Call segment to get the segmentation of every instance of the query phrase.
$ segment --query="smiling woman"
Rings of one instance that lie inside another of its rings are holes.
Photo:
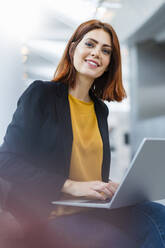
[[[107,71],[110,60],[110,50],[108,50],[108,48],[104,48],[109,46],[111,46],[111,38],[109,34],[103,30],[101,29],[96,29],[98,30],[93,30],[88,32],[79,43],[76,48],[74,53],[73,60],[73,64],[77,72],[76,75],[77,80],[79,80],[78,78],[85,76],[91,78],[91,82],[93,83],[93,80],[97,78],[103,74],[106,69]]]
[[[61,81],[73,88],[75,87],[76,83],[75,79],[77,74],[77,70],[76,66],[81,65],[82,74],[86,73],[94,79],[93,83],[91,80],[91,88],[95,95],[100,98],[104,100],[111,101],[122,101],[126,96],[126,94],[122,82],[121,59],[120,48],[119,42],[116,34],[114,30],[110,24],[106,23],[102,23],[94,20],[91,20],[81,24],[75,31],[69,40],[61,60],[56,70],[54,77],[52,81]],[[96,67],[88,63],[84,63],[88,61],[88,60],[93,61],[98,65],[100,65]],[[96,69],[95,71],[89,69]],[[89,70],[85,72],[82,70]]]
[[[149,202],[125,208],[111,210],[103,209],[94,209],[70,207],[56,207],[50,202],[72,197],[76,199],[80,197],[98,200],[105,200],[114,196],[119,183],[109,180],[110,160],[110,148],[107,118],[109,110],[103,100],[121,101],[126,95],[122,82],[120,48],[117,36],[111,25],[97,20],[91,20],[81,24],[76,30],[68,42],[62,58],[58,66],[52,81],[46,81],[36,80],[28,87],[18,100],[17,108],[9,125],[2,145],[0,149],[0,175],[4,187],[0,186],[3,194],[3,208],[10,212],[20,220],[21,224],[29,222],[33,231],[35,227],[36,238],[45,246],[35,245],[36,247],[85,248],[101,248],[105,247],[126,248],[147,248],[151,247],[161,248],[165,247],[164,233],[165,227],[165,207],[160,204]],[[45,237],[51,242],[52,246],[45,245]],[[39,221],[36,226],[35,220]],[[42,218],[46,221],[41,223]],[[8,186],[4,185],[4,180]],[[41,225],[40,229],[36,228]]]

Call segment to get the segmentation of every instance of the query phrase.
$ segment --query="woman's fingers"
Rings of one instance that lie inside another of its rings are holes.
[[[95,197],[97,198],[95,199],[105,200],[108,198],[103,194],[101,192],[93,191],[94,198]]]
[[[109,198],[109,197],[111,198],[112,197],[114,193],[114,189],[111,189],[111,187],[109,187],[108,183],[106,183],[98,181],[97,183],[96,181],[94,185],[93,183],[93,189],[98,192],[103,194],[101,195],[104,195],[105,199]]]
[[[118,183],[110,181],[109,183],[103,183],[103,181],[101,185],[100,183],[101,188],[100,186],[99,192],[103,192],[107,197],[107,198],[109,197],[113,197],[113,196],[115,193],[119,185]]]
[[[113,196],[113,191],[110,190],[112,189],[110,189],[105,186],[104,188],[100,188],[102,189],[98,191],[101,192],[105,195],[106,199],[107,198],[111,197],[110,198]]]
[[[116,190],[117,189],[112,186],[107,186],[112,193],[114,194]]]
[[[119,185],[119,183],[111,181],[107,184],[113,185],[112,186],[116,189],[117,189]]]
[[[86,198],[91,199],[106,200],[106,196],[100,192],[99,192],[95,190],[90,190],[86,196]]]

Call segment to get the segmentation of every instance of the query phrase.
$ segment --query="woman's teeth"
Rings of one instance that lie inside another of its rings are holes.
[[[88,63],[97,67],[98,65],[95,63],[91,61],[87,61]]]
[[[93,62],[89,61],[89,63],[97,66],[98,65]]]

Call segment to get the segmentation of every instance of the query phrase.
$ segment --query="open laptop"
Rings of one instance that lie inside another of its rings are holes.
[[[69,206],[89,207],[98,208],[105,208],[110,209],[122,207],[132,205],[148,200],[153,201],[158,200],[165,199],[165,138],[160,139],[156,138],[145,138],[141,143],[138,149],[119,186],[117,190],[112,198],[104,201],[100,200],[78,199],[74,199],[55,201],[52,202],[53,204]]]

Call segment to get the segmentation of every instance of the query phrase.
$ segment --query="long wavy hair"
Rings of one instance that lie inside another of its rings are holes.
[[[85,34],[92,30],[97,29],[101,29],[108,33],[110,36],[112,44],[112,52],[110,62],[106,71],[99,77],[95,79],[91,87],[91,89],[95,96],[103,100],[112,101],[122,101],[126,97],[126,93],[122,81],[122,77],[121,58],[120,47],[117,35],[116,33],[110,24],[94,19],[85,22],[78,26],[68,42],[61,59],[57,67],[53,77],[52,82],[61,82],[67,84],[74,89],[75,85],[76,70],[74,67],[73,62],[73,58],[74,52],[76,47],[83,38]]]

